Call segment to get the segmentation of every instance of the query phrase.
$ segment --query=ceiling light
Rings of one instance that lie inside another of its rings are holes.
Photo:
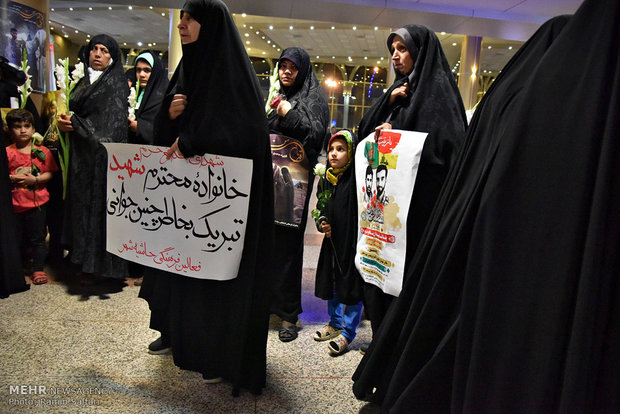
[[[492,49],[492,46],[490,45],[489,44],[488,49]]]
[[[122,44],[125,46],[128,44],[125,42]]]
[[[452,46],[457,46],[457,43],[452,43]]]
[[[90,34],[87,34],[87,38],[90,38],[91,37]]]
[[[261,33],[258,31],[257,31],[254,33],[258,35]]]
[[[70,7],[69,10],[72,11],[73,11],[73,7]]]
[[[162,11],[161,16],[165,17],[166,15],[164,11],[163,13]]]
[[[88,8],[90,12],[91,11],[94,9],[91,7]]]
[[[67,38],[69,37],[68,34],[65,34],[64,37]]]
[[[365,55],[364,60],[367,60],[369,58],[366,56]]]
[[[335,30],[335,26],[331,26],[331,30]]]
[[[137,46],[142,47],[143,43],[140,41],[138,41],[137,44]]]
[[[270,25],[269,28],[271,30],[273,30],[274,26],[273,28],[273,25]]]
[[[242,17],[246,17],[248,15],[246,13],[242,13]]]
[[[353,25],[352,30],[357,30],[357,28],[358,27],[354,26]]]
[[[264,55],[267,53],[264,51],[261,53]]]
[[[312,24],[310,27],[310,30],[314,30],[315,28]]]
[[[509,46],[508,49],[511,50],[513,49],[513,46]]]
[[[128,5],[128,9],[131,10],[134,8],[130,5],[129,7]]]
[[[268,42],[266,43],[271,44],[271,41],[269,40],[266,41]]]
[[[153,7],[154,6],[149,6],[149,10],[150,8],[152,11]]]
[[[443,31],[439,34],[444,35],[447,33],[444,31]]]
[[[53,8],[51,8],[50,11],[55,11],[55,9]]]
[[[107,8],[110,10],[112,10],[112,7],[110,6]]]
[[[376,32],[378,30],[378,26],[375,26],[374,29]]]
[[[148,43],[148,47],[152,47],[152,43]]]
[[[77,30],[75,30],[76,35],[78,33],[80,32]]]
[[[250,42],[249,39],[248,41],[247,39],[246,44],[248,44],[249,46]]]
[[[317,54],[316,59],[319,59],[321,57],[318,55]]]
[[[293,30],[294,29],[293,25],[290,25],[289,28],[289,30]]]
[[[249,37],[249,34],[247,33],[244,34],[245,37]]]

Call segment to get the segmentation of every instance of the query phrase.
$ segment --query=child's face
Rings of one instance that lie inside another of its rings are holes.
[[[14,141],[17,146],[23,146],[29,143],[35,131],[33,126],[30,122],[24,121],[26,122],[15,122],[9,129],[10,132]]]
[[[347,144],[346,140],[342,138],[336,138],[332,140],[328,149],[328,158],[329,162],[332,167],[337,169],[342,168],[348,163],[349,159],[348,160]]]

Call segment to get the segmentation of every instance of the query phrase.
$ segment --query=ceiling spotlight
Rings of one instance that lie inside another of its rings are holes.
[[[112,10],[112,7],[110,6],[107,8],[110,10]]]
[[[273,30],[274,26],[273,28],[273,25],[270,25],[269,28],[271,30]]]
[[[489,44],[488,49],[492,49],[492,46],[490,45]]]
[[[447,33],[444,31],[443,31],[439,34],[444,35]]]
[[[335,30],[335,26],[331,26],[331,30]]]
[[[165,17],[166,15],[164,11],[163,13],[162,11],[161,16]]]
[[[76,35],[78,33],[80,32],[77,30],[75,30]]]
[[[457,46],[457,43],[455,42],[451,44],[453,45],[451,46]]]
[[[511,50],[513,49],[513,46],[509,46],[508,49]]]
[[[134,8],[130,5],[129,7],[128,5],[128,9],[131,10]]]
[[[242,17],[246,17],[248,15],[246,13],[242,13]]]
[[[289,30],[293,30],[294,29],[293,25],[290,25],[289,28]]]
[[[94,9],[91,7],[88,8],[90,12],[91,11]]]
[[[249,34],[247,33],[244,34],[245,37],[249,37]]]
[[[374,29],[376,32],[378,30],[378,26],[375,26]]]
[[[353,25],[352,30],[357,30],[357,28],[358,27],[354,26]]]
[[[246,44],[248,44],[249,46],[250,42],[249,39],[248,41],[247,39]]]
[[[312,24],[310,27],[310,30],[314,30],[315,28]]]

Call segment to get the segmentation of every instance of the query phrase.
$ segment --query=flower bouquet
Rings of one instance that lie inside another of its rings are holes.
[[[81,62],[75,65],[73,72],[69,73],[69,58],[59,59],[60,64],[56,64],[55,71],[58,86],[61,92],[61,96],[65,102],[65,113],[69,115],[71,114],[69,107],[71,93],[81,78],[84,77],[84,64]],[[59,157],[63,183],[63,199],[66,198],[68,170],[69,166],[70,140],[69,133],[63,133],[58,131],[61,148],[59,152]]]
[[[273,111],[282,100],[282,96],[279,92],[280,88],[280,83],[278,78],[279,74],[277,64],[272,75],[270,78],[270,87],[266,105],[265,110],[267,115]]]

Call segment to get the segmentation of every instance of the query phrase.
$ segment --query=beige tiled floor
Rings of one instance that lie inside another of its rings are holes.
[[[146,353],[146,345],[159,335],[148,328],[149,314],[147,303],[138,298],[138,287],[118,285],[110,288],[111,293],[96,295],[71,290],[61,283],[34,286],[28,291],[14,295],[0,301],[0,413],[36,412],[41,413],[262,413],[350,413],[376,411],[353,397],[351,376],[360,360],[359,345],[370,340],[370,328],[367,322],[363,322],[349,352],[339,357],[329,357],[325,343],[312,341],[312,333],[327,321],[326,304],[312,296],[319,238],[308,234],[304,268],[302,329],[298,339],[290,343],[279,342],[277,335],[278,321],[273,317],[268,336],[267,373],[267,387],[260,397],[244,392],[237,398],[232,398],[230,383],[205,384],[200,374],[177,369],[170,356],[153,356]],[[44,386],[47,394],[16,394],[15,386]],[[60,393],[67,388],[68,396]]]

